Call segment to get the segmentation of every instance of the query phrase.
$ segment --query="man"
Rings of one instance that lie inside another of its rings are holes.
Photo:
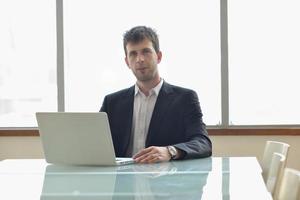
[[[159,42],[158,37],[155,31],[148,27],[142,26],[137,26],[128,31],[124,35],[123,42],[125,53],[125,62],[137,79],[135,86],[120,91],[106,96],[100,111],[108,114],[115,151],[118,157],[133,157],[136,163],[151,163],[179,159],[198,158],[211,156],[212,150],[212,146],[206,130],[205,125],[202,121],[202,114],[197,95],[194,91],[168,84],[160,77],[157,66],[160,62],[162,58],[162,53],[159,48]]]

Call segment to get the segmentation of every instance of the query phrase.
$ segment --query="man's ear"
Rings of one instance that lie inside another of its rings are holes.
[[[162,58],[162,52],[160,50],[157,54],[157,63],[160,63]]]

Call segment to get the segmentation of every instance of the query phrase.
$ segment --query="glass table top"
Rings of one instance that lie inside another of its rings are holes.
[[[261,169],[255,157],[213,157],[209,158],[151,164],[135,164],[113,167],[71,166],[49,165],[43,160],[5,160],[0,163],[0,199],[22,199],[61,200],[80,199],[84,200],[145,199],[196,199],[219,200],[271,199],[269,194],[266,189],[261,174]]]

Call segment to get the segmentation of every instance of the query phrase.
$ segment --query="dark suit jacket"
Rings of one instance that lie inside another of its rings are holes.
[[[205,126],[202,120],[202,114],[197,94],[191,90],[171,85],[165,82],[164,82],[157,99],[150,123],[145,145],[146,147],[153,146],[165,146],[172,145],[179,149],[183,150],[185,154],[184,158],[198,158],[211,156],[212,152],[212,145],[207,133]],[[132,122],[134,99],[134,86],[106,96],[100,111],[108,114],[109,121],[116,155],[118,157],[125,157],[131,137]]]

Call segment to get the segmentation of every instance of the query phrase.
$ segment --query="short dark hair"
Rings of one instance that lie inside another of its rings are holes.
[[[142,41],[145,39],[147,39],[151,41],[154,49],[156,52],[157,53],[160,51],[159,44],[158,36],[155,30],[149,27],[143,26],[136,26],[125,32],[125,33],[123,36],[123,45],[125,53],[126,55],[127,53],[126,45],[129,43],[137,43]]]

